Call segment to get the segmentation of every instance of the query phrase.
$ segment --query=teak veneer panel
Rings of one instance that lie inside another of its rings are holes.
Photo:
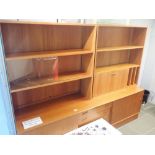
[[[125,98],[121,99],[118,100],[113,102],[112,111],[112,117],[111,122],[112,124],[116,124],[117,122],[121,122],[120,121],[133,115],[139,113],[141,105],[143,95],[143,91],[138,93],[137,93]]]
[[[109,47],[127,46],[144,46],[145,35],[146,33],[146,28],[122,27],[102,26],[98,26],[98,34],[97,45],[97,49]]]
[[[129,45],[130,40],[131,36],[131,28],[113,27],[103,27],[99,26],[98,29],[98,36],[97,49],[98,49],[106,47],[112,47],[121,46],[125,46]]]
[[[139,112],[137,113],[132,115],[128,117],[124,117],[126,118],[120,120],[120,121],[113,123],[112,125],[117,128],[121,126],[127,124],[125,123],[129,123],[129,122],[134,120],[138,118],[139,114]]]
[[[129,71],[128,69],[123,69],[125,70],[115,71],[107,72],[100,74],[96,74],[94,78],[94,88],[93,88],[94,90],[93,95],[96,96],[103,94],[108,93],[112,91],[118,90],[127,86],[128,77]]]
[[[133,29],[133,33],[131,43],[134,45],[144,45],[145,41],[146,31],[147,33],[147,28],[137,28],[139,27]]]
[[[62,50],[87,49],[91,50],[93,46],[93,43],[91,43],[95,40],[91,38],[95,35],[91,32],[93,32],[94,28],[93,26],[84,27],[80,26],[73,26],[69,25],[69,26],[62,25],[58,26],[54,25],[41,25],[21,24],[1,24],[2,30],[3,39],[6,55],[11,53],[12,54],[18,53],[29,52],[38,51],[36,52],[43,51],[49,51]]]
[[[130,53],[129,61],[130,63],[139,64],[140,66],[142,58],[143,49],[137,49],[139,50],[134,50],[134,51]]]
[[[120,64],[129,63],[130,50],[129,52],[129,50],[125,51],[121,50],[123,51],[116,51],[118,52],[114,51],[110,51],[112,52],[107,51],[103,52],[99,52],[99,54],[97,51],[96,57],[97,61],[96,62],[96,67],[101,67],[115,65]]]
[[[80,86],[80,80],[75,80],[77,81],[72,81],[60,84],[45,87],[35,88],[37,89],[32,89],[15,93],[12,93],[12,98],[15,111],[16,110],[20,108],[31,106],[35,104],[43,103],[44,102],[48,102],[46,101],[54,99],[68,95],[73,94],[80,92],[81,87]],[[87,83],[87,84],[87,87],[92,86]],[[89,95],[89,92],[88,93]]]
[[[38,127],[37,130],[35,128],[30,131],[24,132],[24,134],[29,135],[64,135],[64,134],[77,128],[78,128],[78,122],[79,118],[78,115],[77,115],[63,119],[59,121],[57,121],[53,123],[43,126],[42,125],[39,129]]]
[[[79,115],[79,124],[78,122],[79,126],[80,126],[84,125],[88,123],[96,120],[100,118],[102,118],[109,122],[110,122],[111,116],[111,108],[112,104],[110,102],[109,104],[100,106],[96,108],[90,109],[92,110],[86,111],[84,112]]]

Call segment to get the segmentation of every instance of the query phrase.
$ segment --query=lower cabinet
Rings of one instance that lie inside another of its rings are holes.
[[[103,105],[98,107],[73,116],[67,118],[44,126],[39,128],[33,129],[31,131],[25,132],[25,134],[44,135],[50,135],[48,134],[55,135],[61,135],[73,130],[83,125],[96,120],[100,118],[102,118],[108,121],[110,121],[110,119],[111,105],[113,104],[109,103],[105,105]]]
[[[139,93],[123,98],[113,102],[112,110],[111,123],[113,125],[116,127],[118,127],[138,117],[138,113],[140,112],[141,103],[142,103],[143,92],[139,92]]]
[[[33,129],[24,134],[34,134],[45,135],[49,134],[54,135],[61,135],[73,130],[79,127],[88,123],[96,120],[100,118],[102,118],[106,120],[113,125],[113,126],[118,127],[132,120],[137,118],[140,110],[143,95],[143,91],[141,92],[140,92],[118,100],[111,103],[108,103],[98,107],[92,109],[81,113],[64,119],[47,125],[39,128],[39,127]]]

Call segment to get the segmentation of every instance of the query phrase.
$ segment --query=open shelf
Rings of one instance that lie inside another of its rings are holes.
[[[139,65],[135,64],[116,64],[118,65],[113,65],[109,66],[101,67],[96,68],[96,69],[95,73],[98,74],[106,72],[117,71],[121,70],[128,69],[136,67],[139,67]]]
[[[45,78],[30,80],[21,80],[15,84],[11,84],[11,93],[18,92],[26,90],[30,90],[31,89],[43,87],[53,85],[67,82],[72,81],[78,80],[80,79],[84,79],[92,76],[87,73],[83,72],[78,72],[76,73],[61,75],[60,74],[57,80],[54,80],[53,78],[49,79],[51,78]]]
[[[82,55],[86,54],[93,53],[91,50],[77,49],[72,49],[68,50],[64,50],[48,51],[42,51],[36,52],[38,51],[32,52],[24,52],[14,53],[10,53],[6,54],[6,60],[18,60],[27,59],[38,58],[42,58],[56,56],[67,56],[78,55]]]
[[[114,47],[108,47],[100,48],[95,51],[99,52],[110,51],[114,51],[127,50],[140,49],[144,48],[142,47],[144,46],[118,46]]]
[[[79,94],[70,95],[66,97],[64,97],[54,100],[46,102],[43,104],[39,104],[26,108],[21,109],[16,111],[15,116],[16,114],[16,119],[17,133],[19,134],[23,134],[35,128],[41,127],[59,120],[64,119],[68,117],[73,116],[86,111],[102,105],[106,104],[125,97],[139,92],[143,90],[141,89],[135,85],[133,85],[126,88],[116,91],[103,95],[99,95],[101,96],[93,98],[90,100],[88,100],[83,97]],[[22,127],[22,122],[36,117],[40,117],[44,121],[41,125],[24,130],[23,125]]]
[[[145,39],[146,29],[146,28],[127,27],[114,27],[108,26],[110,27],[99,26],[98,29],[97,45],[97,49],[102,49],[109,50],[105,48],[108,47],[115,47],[111,49],[117,49],[117,47],[120,47],[127,49],[130,48],[128,49],[136,48],[137,45],[137,48],[143,48]],[[118,48],[118,50],[123,50],[120,48],[120,49]]]

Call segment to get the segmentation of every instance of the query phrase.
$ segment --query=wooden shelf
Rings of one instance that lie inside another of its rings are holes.
[[[102,105],[107,104],[114,101],[142,91],[143,90],[135,85],[133,85],[126,88],[103,95],[93,98],[90,100],[88,100],[79,94],[70,95],[65,97],[60,98],[55,100],[49,101],[45,103],[34,105],[30,107],[24,108],[20,110],[16,111],[16,122],[17,132],[18,134],[22,134],[35,128],[41,127],[59,120],[64,119],[71,116],[76,115],[78,114]],[[22,122],[36,117],[41,117],[44,123],[38,126],[34,127],[24,130],[23,125],[22,127]]]
[[[25,59],[40,58],[48,57],[57,56],[63,56],[78,55],[82,55],[86,54],[93,53],[91,50],[77,49],[73,49],[69,50],[63,50],[49,51],[31,52],[27,52],[11,53],[6,55],[6,60],[20,60]]]
[[[50,78],[35,79],[30,81],[28,80],[24,80],[19,82],[15,84],[11,84],[11,93],[18,92],[26,90],[30,90],[31,89],[43,87],[53,85],[67,82],[72,81],[83,79],[90,77],[92,76],[87,73],[79,72],[78,73],[74,73],[65,75],[59,75],[58,79],[56,80],[51,79],[53,78],[49,79]]]
[[[140,66],[136,64],[119,64],[117,65],[113,65],[104,67],[100,67],[96,68],[95,73],[98,74],[106,72],[117,71],[131,68],[138,67]]]
[[[108,47],[102,48],[95,50],[98,52],[112,51],[128,50],[139,49],[141,49],[145,46],[120,46],[116,47]]]

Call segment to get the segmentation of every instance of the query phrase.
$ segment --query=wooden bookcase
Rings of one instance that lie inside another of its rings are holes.
[[[138,76],[139,72],[144,44],[146,29],[146,28],[129,27],[125,27],[109,26],[99,25],[97,29],[97,33],[96,54],[95,68],[94,79],[94,88],[93,95],[96,96],[120,89],[137,83]]]
[[[68,24],[24,22],[19,22],[1,21],[1,27],[8,77],[10,84],[10,92],[14,109],[17,130],[17,134],[63,134],[80,126],[87,123],[102,117],[113,125],[118,126],[137,117],[140,109],[140,104],[143,93],[143,89],[137,87],[136,85],[139,73],[146,31],[146,28],[142,27],[115,26],[101,25],[75,24]],[[22,123],[23,121],[31,119],[37,117],[41,117],[43,124],[28,129],[24,129]],[[57,66],[56,71],[50,76],[40,76],[40,73],[50,73],[52,64]],[[129,114],[120,113],[121,106],[123,108],[131,106]],[[134,95],[137,96],[137,103],[130,104]],[[49,62],[46,65],[39,60],[46,60]],[[127,106],[123,104],[128,99]],[[137,106],[136,110],[132,107]]]

